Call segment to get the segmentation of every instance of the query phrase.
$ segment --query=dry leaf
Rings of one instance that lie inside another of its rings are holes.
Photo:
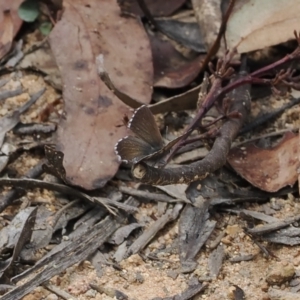
[[[175,184],[171,185],[161,186],[156,186],[156,187],[172,197],[176,198],[174,199],[179,199],[187,203],[191,203],[191,202],[186,196],[186,191],[188,187],[188,185],[186,184]]]
[[[275,192],[288,185],[292,186],[297,181],[298,173],[297,175],[298,164],[298,135],[288,132],[276,146],[270,149],[265,149],[259,148],[253,144],[249,144],[240,148],[232,148],[228,157],[228,161],[236,172],[256,187],[268,192]]]
[[[215,41],[217,37],[219,29],[221,25],[222,19],[221,4],[222,0],[191,0],[196,19],[199,25],[200,31],[207,49],[211,47]],[[225,50],[221,50],[222,52]]]
[[[18,11],[19,5],[24,1],[20,0],[9,1],[5,0],[0,0],[0,60],[8,53],[11,48],[12,43],[15,36],[19,30],[22,24],[22,20],[18,17]]]
[[[156,0],[144,0],[145,4],[153,16],[167,16],[173,13],[174,12],[183,5],[186,1],[187,0],[170,0],[166,1]],[[119,5],[121,6],[122,10],[128,13],[135,14],[140,16],[144,15],[139,6],[138,2],[135,0],[118,0]]]
[[[161,32],[170,38],[186,48],[193,50],[199,53],[206,53],[206,49],[202,35],[200,31],[198,23],[189,21],[184,21],[174,20],[171,16],[170,18],[161,20],[156,20],[156,21],[161,29],[160,30]]]
[[[57,63],[61,72],[63,84],[63,96],[65,104],[65,113],[58,127],[57,136],[57,148],[64,153],[64,164],[67,180],[73,184],[89,189],[101,188],[115,174],[119,167],[119,163],[113,149],[117,141],[126,134],[126,127],[119,127],[125,114],[129,114],[129,110],[108,88],[100,79],[96,65],[96,57],[100,54],[104,55],[106,69],[114,82],[121,90],[145,103],[150,102],[151,98],[152,63],[148,38],[141,25],[136,19],[120,17],[119,8],[115,1],[79,0],[73,1],[64,1],[65,6],[62,18],[55,27],[50,36],[50,45]]]
[[[201,62],[204,58],[204,55],[200,55],[193,60],[189,60],[184,57],[172,46],[170,42],[161,40],[155,36],[149,36],[150,38],[151,45],[153,57],[154,73],[154,86],[158,87],[177,88],[185,87],[189,84],[196,78],[199,73],[201,66]]]
[[[299,30],[300,18],[300,0],[288,0],[284,1],[280,0],[266,0],[262,1],[256,0],[242,0],[236,2],[227,25],[226,35],[226,39],[229,50],[236,46],[239,53],[243,53],[263,48],[285,42],[294,38],[294,30]]]
[[[197,104],[198,94],[199,94],[200,86],[197,86],[181,94],[171,97],[156,103],[149,106],[150,109],[153,114],[164,113],[166,113],[172,111],[180,111],[188,109],[192,109],[196,108]]]

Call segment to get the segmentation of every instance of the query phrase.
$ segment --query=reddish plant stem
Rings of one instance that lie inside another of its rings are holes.
[[[263,79],[259,78],[274,69],[281,66],[286,63],[292,61],[300,56],[300,46],[298,46],[294,52],[275,62],[250,74],[235,81],[222,88],[221,87],[222,82],[222,78],[216,78],[211,88],[199,110],[197,114],[186,130],[186,132],[190,131],[190,133],[196,128],[200,121],[206,113],[213,105],[216,101],[228,93],[240,86],[247,84],[271,84],[272,80],[268,79]],[[172,158],[184,141],[188,138],[189,134],[184,134],[182,137],[174,147],[166,159],[167,163]]]
[[[190,131],[190,133],[194,130],[201,119],[205,114],[212,106],[216,100],[219,95],[219,90],[220,92],[222,80],[218,77],[213,83],[213,84],[204,101],[199,109],[197,114],[193,120],[189,125],[185,132],[187,132],[186,133]],[[190,134],[184,134],[182,137],[174,147],[166,159],[167,163],[173,156],[177,151],[180,146],[186,140],[189,135]]]
[[[271,64],[256,71],[250,74],[249,76],[254,77],[260,77],[264,75],[270,71],[273,70],[278,67],[297,58],[299,58],[300,52],[300,47],[298,44],[298,46],[292,53],[287,55],[281,59]]]
[[[229,84],[221,89],[219,94],[218,97],[218,98],[223,96],[230,92],[236,88],[243,85],[248,84],[266,84],[270,85],[272,80],[268,79],[254,78],[249,75],[237,80],[234,82]]]
[[[210,109],[216,100],[240,86],[251,83],[252,84],[269,84],[273,81],[269,79],[264,79],[258,78],[280,66],[297,58],[299,58],[300,54],[300,46],[298,46],[294,52],[285,56],[285,57],[271,64],[252,73],[233,82],[222,88],[220,88],[221,82],[218,85],[218,90],[214,89],[214,84],[211,89],[212,90],[208,93],[203,105],[206,109],[204,113],[206,113]],[[201,107],[193,121],[190,125],[193,125],[194,126],[190,126],[189,130],[195,128],[194,124],[198,124],[199,120],[203,117],[203,113],[201,113]],[[216,79],[217,81],[221,79]]]
[[[225,33],[228,20],[230,16],[232,11],[235,4],[235,0],[231,0],[228,5],[227,10],[223,18],[217,37],[215,41],[208,51],[208,52],[202,64],[200,69],[199,74],[203,72],[206,68],[213,57],[217,52],[219,50],[221,39]]]

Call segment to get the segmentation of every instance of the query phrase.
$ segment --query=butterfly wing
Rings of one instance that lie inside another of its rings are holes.
[[[150,154],[139,161],[143,160],[152,161],[158,161],[160,160],[169,153],[171,149],[182,137],[181,135],[180,137],[178,137],[168,143],[159,150],[154,152],[155,153]]]
[[[137,163],[146,157],[147,157],[153,153],[153,149],[152,148],[148,143],[137,137],[133,136],[126,136],[126,137],[118,141],[118,142],[115,147],[115,152],[118,156],[120,160],[126,162]]]
[[[157,151],[163,147],[164,143],[160,132],[153,115],[150,110],[147,106],[144,105],[136,109],[132,117],[129,122],[128,127],[135,135],[147,143],[151,146],[153,152]]]
[[[164,144],[163,140],[154,118],[150,110],[147,106],[143,105],[135,111],[132,117],[129,122],[128,127],[136,136],[128,136],[122,139],[117,143],[115,147],[115,151],[121,161],[130,162],[135,164],[141,161],[145,160],[154,162],[158,161],[167,154],[170,150],[178,141],[182,136],[177,138],[165,145]]]

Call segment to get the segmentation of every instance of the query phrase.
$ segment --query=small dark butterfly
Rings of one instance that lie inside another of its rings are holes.
[[[115,147],[115,151],[118,156],[119,160],[127,163],[129,162],[135,164],[140,162],[143,160],[148,160],[156,162],[162,158],[177,142],[181,137],[179,137],[165,145],[162,137],[153,115],[150,110],[147,106],[144,105],[135,110],[135,111],[129,122],[127,127],[136,135],[134,136],[127,136],[123,138],[118,141]]]

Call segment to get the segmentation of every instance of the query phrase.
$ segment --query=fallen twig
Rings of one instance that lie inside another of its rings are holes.
[[[259,116],[250,123],[245,126],[240,130],[239,135],[246,133],[259,126],[267,122],[276,117],[277,117],[287,109],[290,108],[295,105],[300,103],[300,97],[298,98],[292,98],[289,102],[285,104],[281,107],[275,110],[265,114],[261,116]]]
[[[252,228],[247,230],[248,233],[255,235],[260,235],[272,232],[273,231],[286,227],[295,222],[298,222],[300,219],[300,215],[295,215],[297,216],[294,216],[287,218],[284,220],[269,224]]]
[[[11,97],[17,96],[23,93],[23,90],[21,86],[20,85],[17,89],[13,90],[9,90],[1,91],[0,94],[0,101],[4,100]]]
[[[14,179],[0,178],[0,186],[10,186],[24,188],[28,189],[29,188],[33,188],[31,189],[38,188],[47,189],[59,192],[68,194],[93,203],[99,203],[111,213],[115,215],[116,211],[114,207],[116,207],[131,213],[137,210],[136,208],[128,206],[128,205],[111,200],[107,198],[99,197],[92,197],[88,195],[69,186],[61,184],[53,183],[35,179],[27,179],[23,178],[19,179]]]
[[[208,265],[209,273],[210,277],[215,277],[215,278],[219,275],[225,255],[225,251],[224,246],[223,244],[220,244],[217,248],[212,251],[209,256]]]
[[[187,300],[192,298],[198,294],[205,289],[209,285],[205,284],[203,286],[200,282],[199,284],[193,285],[188,286],[188,288],[180,294],[169,297],[161,298],[155,298],[151,300],[171,300],[175,299],[182,300]]]
[[[49,283],[42,284],[46,289],[55,294],[63,299],[68,300],[76,300],[79,299],[75,297],[65,291],[61,289],[56,286]]]
[[[95,290],[102,294],[104,293],[106,295],[110,298],[113,299],[118,299],[127,300],[129,299],[127,295],[121,291],[116,289],[111,288],[106,286],[101,286],[93,283],[89,283],[90,287]]]
[[[183,204],[176,204],[174,208],[172,208],[168,209],[166,213],[161,217],[150,227],[138,238],[136,239],[132,245],[128,248],[127,252],[127,256],[129,256],[138,252],[146,246],[157,233],[160,230],[169,222],[177,218],[179,213],[183,206]]]
[[[18,190],[16,185],[15,189],[8,191],[2,198],[0,202],[0,212],[1,212],[12,203],[15,199],[19,198],[26,193],[24,192],[26,191],[19,189]],[[35,166],[26,173],[22,178],[36,178],[40,176],[43,173],[42,166],[43,165],[45,161],[43,160]]]
[[[277,132],[272,132],[264,134],[245,140],[241,142],[237,142],[233,143],[232,147],[241,147],[242,145],[254,142],[258,140],[265,139],[271,137],[273,137],[283,135],[288,132],[295,132],[299,131],[299,129],[298,127],[294,127],[294,128],[285,129],[276,131]]]
[[[12,129],[19,123],[20,115],[23,113],[41,97],[45,91],[45,87],[39,91],[31,96],[30,100],[25,103],[25,104],[14,111],[10,114],[0,119],[0,145],[2,145],[5,137],[6,133]]]
[[[162,202],[171,203],[186,202],[181,199],[175,199],[169,196],[163,194],[157,193],[152,193],[148,191],[137,190],[135,189],[123,186],[119,186],[119,191],[129,195],[137,197],[141,197],[155,201]]]
[[[216,40],[210,48],[201,66],[200,72],[198,73],[202,73],[207,67],[209,63],[219,50],[221,40],[226,30],[227,23],[230,16],[233,8],[235,4],[235,0],[230,0],[226,11],[223,17]]]

